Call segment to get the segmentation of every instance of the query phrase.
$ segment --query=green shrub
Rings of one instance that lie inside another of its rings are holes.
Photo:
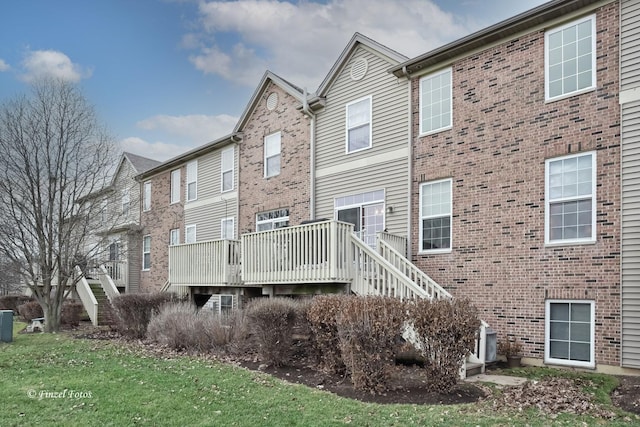
[[[337,322],[337,317],[340,312],[343,300],[349,297],[343,295],[320,295],[313,298],[310,306],[307,311],[307,317],[312,334],[311,339],[315,354],[318,356],[319,368],[332,373],[344,373],[346,368],[342,356],[340,349],[340,340],[338,335]]]
[[[18,311],[20,315],[25,321],[29,322],[35,318],[40,318],[44,317],[44,313],[42,307],[38,301],[33,300],[18,306]]]
[[[262,361],[277,366],[285,365],[289,360],[292,347],[292,337],[296,314],[296,303],[290,298],[260,298],[252,301],[247,306],[246,313],[249,323],[249,327],[258,346],[258,352]]]
[[[425,367],[430,387],[434,390],[446,392],[450,391],[458,381],[460,369],[467,354],[474,350],[476,333],[480,326],[477,309],[466,299],[444,300],[431,301],[424,299],[412,301],[409,305],[409,313],[415,336],[415,341],[425,360]]]
[[[337,327],[342,358],[351,375],[354,388],[372,393],[382,393],[388,390],[390,379],[395,365],[394,356],[394,347],[399,342],[405,319],[405,312],[404,303],[398,299],[387,297],[368,296],[345,298],[342,303],[340,313],[337,317]]]
[[[112,303],[117,319],[117,329],[123,336],[135,339],[143,339],[146,335],[147,329],[152,316],[157,315],[163,306],[172,301],[176,301],[174,295],[169,293],[133,293],[119,295],[114,298]]]
[[[5,295],[0,297],[0,310],[12,310],[15,315],[19,314],[18,307],[21,305],[31,301],[36,301],[31,297],[23,295]]]

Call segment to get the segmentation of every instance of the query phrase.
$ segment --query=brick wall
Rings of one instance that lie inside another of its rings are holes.
[[[296,109],[301,103],[275,84],[270,83],[265,89],[261,100],[256,106],[244,128],[242,141],[239,145],[239,234],[255,231],[256,213],[282,208],[289,208],[290,225],[296,225],[309,218],[309,119],[300,111]],[[279,131],[281,132],[281,174],[264,179],[264,137]],[[267,109],[265,99],[274,91],[278,96],[277,106],[271,111]]]
[[[559,298],[596,300],[596,360],[598,364],[618,365],[620,341],[620,123],[618,99],[618,3],[614,2],[597,10],[597,90],[558,101],[545,103],[544,31],[534,32],[456,62],[453,66],[453,129],[422,137],[415,137],[413,142],[414,162],[412,188],[413,254],[417,265],[457,297],[467,296],[479,307],[481,315],[498,333],[499,340],[506,332],[523,340],[526,356],[543,358],[544,354],[545,299]],[[597,151],[597,240],[595,244],[552,247],[545,246],[545,159],[590,150]],[[419,255],[419,183],[441,178],[453,178],[452,253],[432,255]],[[412,82],[412,111],[414,136],[419,134],[419,78]]]
[[[140,292],[147,292],[159,291],[168,279],[168,247],[170,230],[176,228],[180,229],[180,243],[184,242],[184,206],[186,172],[184,167],[181,167],[181,198],[179,203],[170,204],[170,191],[171,169],[151,177],[151,210],[141,213],[141,224],[143,228],[142,235],[151,235],[151,266],[149,270],[141,272]],[[139,247],[142,251],[142,241]]]

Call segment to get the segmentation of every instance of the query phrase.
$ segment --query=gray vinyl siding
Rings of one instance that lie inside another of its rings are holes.
[[[385,215],[385,226],[389,232],[407,235],[408,207],[408,174],[409,160],[407,155],[397,158],[399,149],[409,153],[408,128],[408,83],[397,79],[386,71],[394,64],[360,45],[347,61],[327,93],[325,108],[317,115],[316,166],[320,172],[316,180],[316,218],[334,218],[334,198],[344,196],[385,189],[385,207],[393,206],[395,212]],[[372,147],[355,153],[346,154],[346,104],[368,96],[372,96]],[[363,56],[369,65],[366,74],[359,82],[351,79],[351,64]],[[396,153],[392,160],[385,160],[384,154]]]
[[[197,199],[191,204],[195,205],[190,208],[188,202],[185,206],[184,217],[184,226],[196,225],[196,241],[216,240],[221,238],[221,220],[230,217],[234,218],[235,235],[238,236],[237,228],[238,224],[238,201],[237,197],[238,185],[238,150],[236,145],[234,152],[234,191],[221,193],[221,152],[232,147],[229,145],[208,153],[198,158]],[[180,234],[185,234],[183,229]]]
[[[621,112],[622,178],[622,336],[622,367],[640,368],[640,100],[637,95],[631,101],[622,105]],[[621,91],[640,88],[640,1],[621,1]]]
[[[127,249],[128,271],[128,287],[125,292],[132,293],[138,292],[140,288],[140,272],[142,268],[141,260],[142,254],[142,250],[141,245],[142,237],[140,233],[135,232],[127,235]]]
[[[640,368],[640,100],[623,105],[622,112],[622,229],[622,334],[623,341],[622,350],[622,366]]]
[[[385,213],[385,226],[390,233],[407,236],[407,192],[408,172],[405,158],[371,167],[361,168],[344,172],[327,177],[319,178],[317,182],[318,186],[318,193],[317,218],[334,218],[334,202],[335,198],[372,191],[385,190],[385,208],[393,206],[393,213]]]
[[[621,89],[622,91],[634,88],[640,86],[640,1],[636,0],[621,1],[621,39],[620,56],[621,64],[620,70],[621,76]]]
[[[317,116],[317,154],[316,167],[320,169],[378,154],[407,146],[408,120],[408,83],[400,81],[386,71],[392,64],[360,46],[345,64],[340,74],[326,95],[326,106]],[[367,96],[372,96],[372,148],[354,153],[346,154],[345,150],[346,138],[346,104]],[[350,76],[351,62],[363,56],[368,61],[368,70],[363,79],[354,82]]]

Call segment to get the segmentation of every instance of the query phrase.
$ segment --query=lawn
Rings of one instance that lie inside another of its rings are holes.
[[[195,426],[201,425],[242,426],[324,426],[351,424],[361,426],[449,425],[454,426],[543,425],[628,425],[630,419],[623,414],[615,420],[562,414],[557,417],[547,417],[534,410],[519,412],[495,412],[488,402],[456,406],[388,405],[368,404],[341,398],[324,391],[286,383],[263,374],[201,358],[183,357],[156,357],[142,350],[108,341],[76,339],[66,334],[16,334],[13,343],[0,343],[0,370],[2,377],[0,392],[0,426],[62,425],[66,426],[107,425],[119,426],[130,425]],[[609,390],[594,390],[605,401]]]

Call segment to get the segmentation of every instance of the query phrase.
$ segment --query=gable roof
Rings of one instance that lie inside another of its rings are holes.
[[[489,46],[506,38],[523,32],[529,29],[543,25],[548,22],[576,12],[583,8],[596,3],[604,4],[609,2],[600,0],[553,0],[481,30],[392,67],[389,71],[398,77],[409,77],[413,74],[438,64],[450,62],[463,55],[481,48]]]
[[[234,134],[229,134],[201,146],[195,148],[170,159],[140,173],[136,177],[137,180],[145,179],[168,169],[173,168],[194,159],[215,149],[237,141],[235,138]]]
[[[334,81],[338,76],[358,45],[362,45],[367,47],[386,57],[389,62],[396,63],[400,63],[408,60],[409,58],[357,32],[353,36],[340,55],[321,84],[316,92],[318,97],[324,97]]]
[[[302,89],[294,85],[267,69],[263,75],[252,96],[236,125],[233,132],[238,133],[242,131],[257,104],[261,99],[261,95],[264,91],[270,82],[276,85],[302,103],[304,96],[306,96]]]
[[[163,162],[141,156],[128,152],[124,152],[122,157],[127,159],[137,174],[141,173],[158,165]]]

